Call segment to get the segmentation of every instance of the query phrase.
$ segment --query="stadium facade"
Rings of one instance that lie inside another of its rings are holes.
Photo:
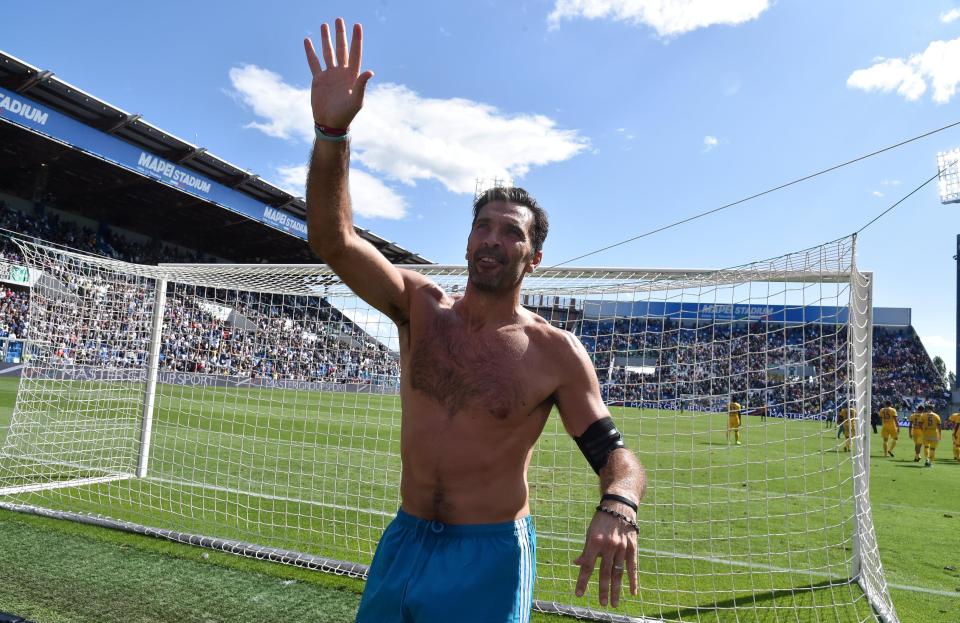
[[[0,168],[0,188],[13,195],[113,226],[206,252],[210,256],[234,261],[317,262],[306,245],[306,201],[249,172],[146,121],[141,115],[128,113],[22,60],[0,51],[0,154],[4,163]],[[360,227],[358,233],[382,252],[391,262],[401,264],[426,264],[430,261]]]

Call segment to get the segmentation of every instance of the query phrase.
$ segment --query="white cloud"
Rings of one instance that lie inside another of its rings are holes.
[[[587,148],[587,141],[574,131],[557,129],[554,121],[543,115],[507,115],[492,106],[460,98],[446,99],[424,98],[402,85],[384,84],[368,90],[365,107],[354,131],[354,144],[359,161],[367,167],[408,184],[427,179],[436,179],[453,192],[473,193],[476,178],[521,178],[534,166],[541,166],[569,159]]]
[[[960,81],[960,38],[948,41],[932,41],[924,52],[912,55],[908,58],[878,59],[871,67],[854,71],[847,80],[848,87],[869,91],[889,92],[894,90],[910,102],[920,98],[930,85],[933,91],[932,100],[939,104],[947,103],[955,95],[957,86]]]
[[[543,115],[505,113],[492,106],[461,98],[443,99],[423,97],[403,85],[383,84],[368,86],[363,110],[352,126],[354,158],[371,172],[411,185],[423,180],[437,180],[453,193],[473,193],[476,178],[521,178],[532,168],[566,160],[588,148],[588,141],[574,130],[560,130],[553,120]],[[299,89],[288,84],[277,74],[252,65],[231,69],[230,76],[237,99],[249,107],[261,119],[247,125],[271,136],[312,142],[313,134],[308,88]]]
[[[259,130],[270,136],[281,138],[300,138],[307,141],[312,140],[313,125],[309,102],[309,89],[299,89],[285,83],[279,75],[251,64],[230,69],[229,75],[236,98],[251,109],[257,116],[263,118],[266,122],[254,121],[245,126]]]
[[[719,143],[718,139],[715,137],[710,135],[704,136],[703,143],[704,147],[702,151],[704,153],[708,152],[717,147]]]
[[[885,195],[882,192],[874,190],[873,192],[872,190],[872,195],[876,197],[882,197]]]
[[[350,172],[350,189],[352,206],[356,214],[369,218],[402,219],[407,213],[407,205],[404,198],[375,177],[359,169],[352,168]],[[305,184],[307,172],[306,164],[277,167],[281,185],[301,196],[305,195]]]
[[[636,25],[643,24],[654,28],[661,37],[675,36],[701,28],[717,24],[736,25],[755,19],[769,7],[769,0],[556,0],[553,10],[547,18],[550,29],[557,28],[563,19],[571,20],[576,18],[595,19],[607,18]]]
[[[960,18],[960,8],[956,8],[951,10],[940,15],[940,21],[945,24],[953,22]]]
[[[886,186],[899,186],[901,183],[901,181],[896,179],[891,180],[889,179],[885,179],[881,181],[881,185]]]
[[[374,218],[401,219],[407,214],[407,206],[405,200],[398,194],[377,178],[361,170],[353,168],[350,172],[350,186],[352,206],[357,213],[365,217]]]

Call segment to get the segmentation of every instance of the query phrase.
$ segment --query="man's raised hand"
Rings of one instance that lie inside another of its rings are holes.
[[[331,41],[330,30],[325,22],[321,27],[320,43],[323,60],[322,64],[309,37],[304,40],[304,48],[312,75],[311,102],[314,120],[316,124],[330,128],[347,129],[362,106],[366,84],[373,75],[372,71],[360,72],[362,55],[362,28],[360,24],[354,24],[349,52],[344,20],[338,17],[335,22],[336,49]]]

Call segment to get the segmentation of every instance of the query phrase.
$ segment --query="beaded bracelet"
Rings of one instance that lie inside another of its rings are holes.
[[[596,511],[612,515],[635,530],[635,532],[639,533],[639,527],[635,520],[633,520],[626,516],[612,509],[607,508],[601,505],[597,505]]]

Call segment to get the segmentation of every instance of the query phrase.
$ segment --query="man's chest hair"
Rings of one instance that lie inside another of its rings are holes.
[[[540,357],[536,345],[520,325],[472,332],[467,330],[462,320],[451,310],[440,310],[411,336],[411,355],[408,370],[412,387],[444,406],[451,418],[464,409],[487,412],[496,419],[504,419],[519,412],[527,415],[548,396],[538,396],[535,378]]]

